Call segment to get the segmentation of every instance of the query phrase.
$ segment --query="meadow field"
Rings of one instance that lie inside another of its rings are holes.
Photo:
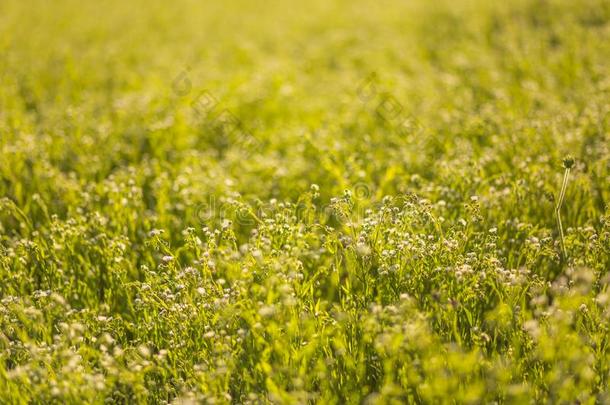
[[[0,0],[0,404],[552,404],[610,404],[610,0],[458,0],[160,1]]]

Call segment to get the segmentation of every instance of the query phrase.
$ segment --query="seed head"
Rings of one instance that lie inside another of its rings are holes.
[[[572,156],[567,156],[567,157],[563,159],[563,167],[566,169],[570,169],[574,166],[575,160]]]

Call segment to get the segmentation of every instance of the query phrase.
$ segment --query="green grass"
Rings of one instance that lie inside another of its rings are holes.
[[[0,10],[0,403],[331,403],[610,403],[610,3],[604,0],[416,1],[159,1],[2,0]]]

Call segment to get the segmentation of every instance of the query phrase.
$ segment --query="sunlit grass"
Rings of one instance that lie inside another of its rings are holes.
[[[609,403],[610,245],[610,4],[602,0],[521,0],[507,3],[472,0],[431,2],[371,1],[114,1],[97,2],[4,0],[0,2],[0,403]]]

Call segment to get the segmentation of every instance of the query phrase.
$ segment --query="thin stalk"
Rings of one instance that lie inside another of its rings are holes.
[[[561,208],[563,204],[565,198],[565,194],[569,178],[570,168],[566,166],[564,174],[562,185],[560,193],[555,210],[557,224],[559,231],[561,248],[563,260],[567,260],[567,252],[565,246],[564,234],[563,229],[561,217]]]

